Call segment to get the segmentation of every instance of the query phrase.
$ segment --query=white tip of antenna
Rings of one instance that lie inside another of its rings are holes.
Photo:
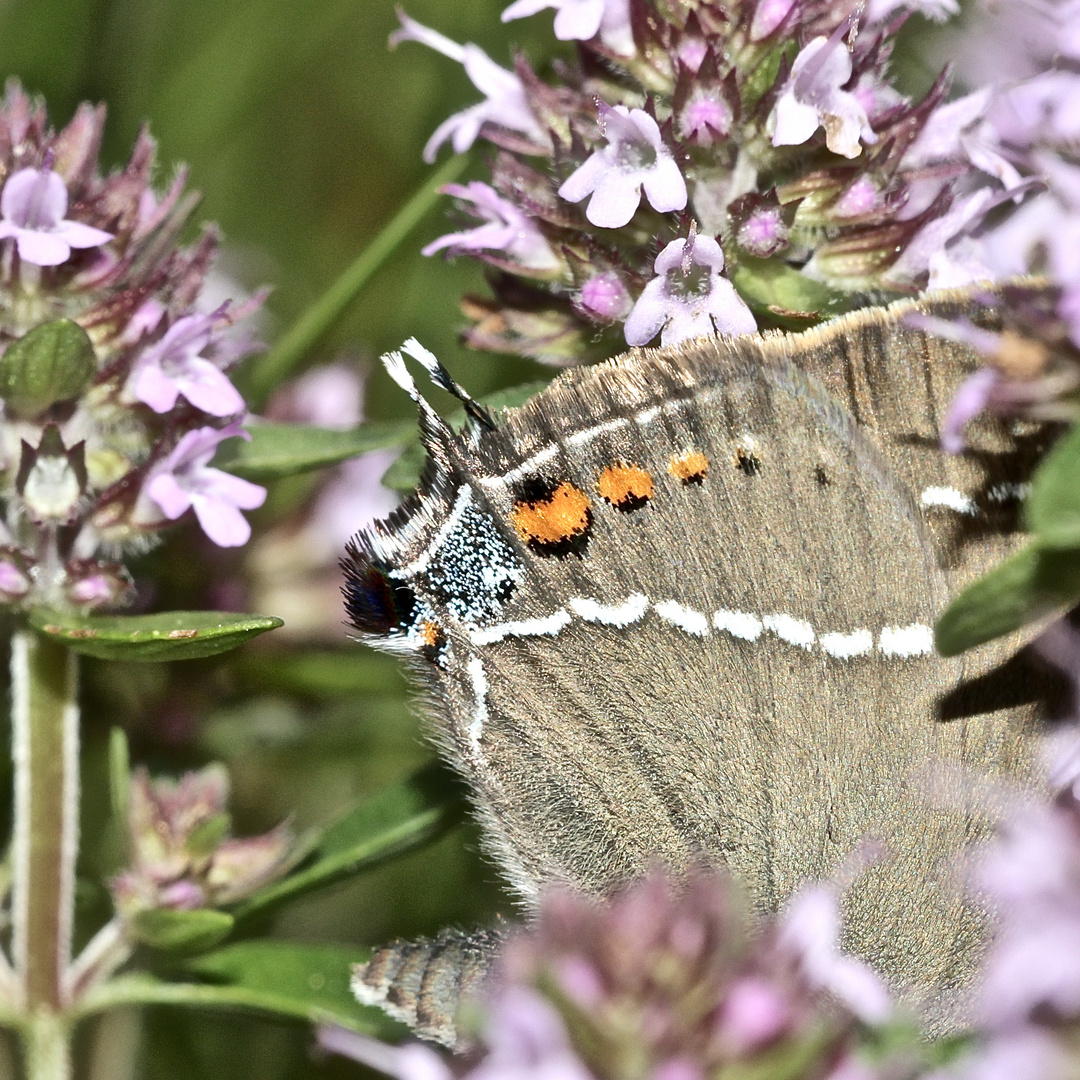
[[[390,377],[414,400],[419,401],[419,394],[414,381],[407,369],[401,351],[395,350],[382,355],[381,360]]]
[[[407,340],[401,347],[401,352],[419,362],[431,375],[438,375],[442,365],[434,354],[414,337]]]

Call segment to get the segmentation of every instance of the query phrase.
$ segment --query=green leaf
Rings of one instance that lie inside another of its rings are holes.
[[[166,909],[152,909],[139,912],[129,921],[129,932],[133,938],[154,948],[172,951],[199,952],[212,948],[228,935],[234,924],[234,918],[225,912],[209,909],[180,910]]]
[[[1032,479],[1032,488],[1025,505],[1025,514],[1028,527],[1041,549],[1065,549],[1080,548],[1080,425],[1076,425],[1060,440],[1041,462]]]
[[[30,614],[31,625],[40,632],[79,653],[97,658],[141,662],[162,662],[203,657],[231,650],[253,637],[284,624],[276,617],[208,611],[177,611],[137,616],[81,617],[38,609]]]
[[[96,355],[86,331],[72,320],[62,319],[40,325],[10,344],[0,358],[0,394],[10,411],[28,419],[38,416],[55,403],[72,399],[83,393],[97,369]]]
[[[369,422],[356,428],[344,430],[289,424],[253,424],[248,429],[252,440],[232,440],[225,444],[215,460],[215,466],[252,480],[267,481],[337,464],[370,450],[403,445],[413,439],[416,425],[407,421]]]
[[[786,322],[782,312],[800,313],[801,317],[788,316],[786,320],[795,328],[802,329],[842,310],[851,302],[849,298],[776,259],[758,259],[741,255],[733,279],[736,289],[753,309],[767,313],[773,320]]]
[[[1080,601],[1080,551],[1047,551],[1033,544],[1018,552],[969,586],[955,598],[940,618],[935,629],[935,641],[938,651],[945,656],[951,656],[1015,630],[1028,623],[1069,607]]]
[[[242,902],[233,912],[238,920],[274,905],[291,900],[372,867],[431,841],[458,823],[463,815],[464,803],[457,781],[441,766],[436,764],[423,769],[404,782],[382,790],[331,825],[314,844],[310,862],[293,874],[264,888]]]
[[[109,788],[112,813],[119,829],[126,834],[128,824],[128,815],[130,788],[130,762],[128,742],[125,731],[119,727],[113,727],[110,732],[108,755],[109,771]]]
[[[426,452],[418,439],[413,439],[390,466],[382,478],[381,483],[391,490],[402,492],[412,491],[418,484],[426,456]]]
[[[208,857],[214,853],[230,832],[232,823],[230,813],[220,813],[211,816],[196,826],[189,834],[185,845],[188,852],[195,858]]]
[[[419,440],[418,429],[413,425],[411,437],[405,444],[403,452],[392,464],[382,478],[383,485],[397,491],[409,491],[417,486],[426,456],[424,449]],[[518,408],[549,385],[547,381],[533,381],[495,392],[480,399],[480,403],[497,412],[509,408]],[[465,409],[458,408],[447,413],[446,420],[454,428],[459,430],[465,424]]]
[[[374,1010],[360,1005],[352,994],[349,984],[353,966],[368,959],[371,950],[358,947],[344,947],[256,941],[233,944],[184,964],[186,970],[200,977],[260,995],[260,1007],[315,1023],[336,1023],[357,1031],[371,1032]],[[379,1020],[374,1020],[384,1031],[386,1026]]]
[[[91,989],[72,1009],[72,1016],[83,1017],[124,1005],[166,1004],[198,1008],[254,1009],[311,1023],[332,1023],[398,1043],[409,1033],[404,1025],[391,1020],[379,1009],[358,1004],[347,987],[352,965],[367,961],[370,950],[255,942],[237,944],[198,959],[198,966],[208,962],[206,977],[224,979],[219,983],[168,982],[143,973],[124,974]]]

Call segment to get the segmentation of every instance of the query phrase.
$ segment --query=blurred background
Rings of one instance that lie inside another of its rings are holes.
[[[196,219],[217,221],[224,237],[222,297],[271,285],[260,333],[270,343],[328,286],[431,173],[420,152],[438,122],[479,98],[459,65],[413,43],[389,52],[386,38],[398,23],[389,0],[0,0],[0,71],[46,99],[54,126],[63,126],[81,100],[108,103],[106,167],[121,165],[141,124],[148,123],[159,145],[159,187],[184,163],[204,200]],[[284,617],[287,627],[222,658],[165,665],[86,664],[86,755],[80,924],[84,936],[110,914],[103,882],[118,869],[120,843],[109,820],[105,779],[108,729],[118,723],[128,731],[134,761],[162,774],[223,760],[233,776],[236,833],[258,833],[290,816],[298,829],[325,821],[431,758],[398,664],[346,640],[335,565],[346,536],[372,514],[388,513],[395,498],[377,482],[390,457],[385,454],[326,474],[281,480],[253,521],[256,536],[240,551],[217,550],[194,529],[179,530],[137,569],[143,607],[249,610]],[[413,416],[412,405],[378,368],[377,356],[413,334],[434,351],[476,396],[551,374],[525,362],[469,353],[458,342],[460,295],[485,290],[477,263],[421,258],[419,248],[451,227],[441,203],[377,274],[324,347],[306,359],[308,366],[338,365],[271,402],[271,415],[328,424]],[[369,944],[485,921],[514,909],[478,851],[475,831],[464,826],[427,849],[286,910],[272,925],[272,934],[293,940]],[[345,1061],[316,1059],[309,1029],[248,1016],[152,1009],[142,1016],[115,1013],[95,1038],[96,1075],[115,1079],[345,1077],[362,1071]],[[515,44],[543,71],[551,57],[567,50],[552,38],[550,13],[503,27],[498,18],[506,0],[409,0],[408,13],[458,41],[474,41],[505,65]],[[926,85],[930,67],[922,50],[909,51],[912,89]],[[483,176],[483,149],[477,147],[467,176]]]

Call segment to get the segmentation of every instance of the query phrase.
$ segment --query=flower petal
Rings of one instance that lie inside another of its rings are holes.
[[[965,446],[963,428],[987,406],[995,389],[1003,377],[995,368],[982,367],[966,378],[955,394],[947,410],[941,429],[941,444],[944,451],[951,454],[961,453]]]
[[[558,0],[516,0],[501,13],[501,21],[506,22],[530,16],[546,8],[558,6]]]
[[[563,2],[554,20],[554,30],[556,38],[560,40],[589,40],[596,36],[599,31],[605,7],[604,0],[589,0],[574,2]]]
[[[174,520],[180,517],[192,504],[191,496],[179,484],[172,474],[163,472],[155,476],[147,485],[146,494],[161,510],[168,519]]]
[[[113,234],[107,232],[79,222],[67,220],[60,222],[54,233],[63,239],[73,248],[81,249],[99,246],[113,239]]]
[[[717,333],[722,334],[737,335],[756,332],[757,326],[756,321],[750,309],[729,280],[716,274],[713,279],[708,309]]]
[[[246,407],[244,399],[221,370],[214,363],[199,357],[193,357],[187,361],[175,382],[180,393],[193,405],[212,416],[223,417],[242,413]]]
[[[71,256],[71,247],[63,238],[55,234],[24,229],[18,229],[16,235],[19,257],[25,261],[40,266],[51,266],[63,264]]]
[[[608,167],[601,152],[595,152],[566,179],[558,190],[558,195],[565,200],[572,203],[579,202],[593,192]]]
[[[222,498],[243,509],[251,510],[260,507],[265,501],[267,489],[242,478],[212,467],[207,467],[200,471],[200,486],[202,494]]]
[[[0,197],[0,211],[5,219],[13,222],[20,227],[34,230],[53,227],[65,217],[68,204],[67,190],[62,178],[53,171],[28,168],[17,171],[9,178]]]
[[[146,364],[137,367],[133,373],[129,385],[130,392],[135,399],[142,402],[159,414],[169,412],[175,405],[179,390],[177,384],[166,376],[157,364]]]
[[[664,152],[659,155],[655,166],[642,178],[642,186],[652,207],[659,212],[663,213],[685,209],[687,201],[687,190],[684,178],[675,160],[668,153]]]
[[[661,344],[665,347],[685,340],[712,335],[715,331],[707,310],[690,307],[686,304],[675,302],[668,307],[668,318],[661,336]]]
[[[641,346],[647,344],[662,328],[668,317],[664,278],[658,277],[647,283],[626,320],[624,327],[624,336],[629,346]]]
[[[220,547],[236,547],[244,545],[251,536],[251,527],[237,507],[225,499],[203,494],[196,493],[192,494],[192,505],[200,525],[207,537]]]
[[[594,225],[604,228],[620,228],[629,223],[640,205],[641,194],[639,181],[636,175],[622,173],[613,169],[604,172],[599,181],[586,209],[586,217]]]
[[[800,145],[811,139],[819,127],[818,112],[813,106],[796,101],[792,93],[786,93],[778,100],[775,111],[775,125],[772,140],[772,146],[791,145]]]

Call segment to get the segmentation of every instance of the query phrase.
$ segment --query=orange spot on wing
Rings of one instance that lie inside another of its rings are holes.
[[[443,642],[443,634],[441,626],[432,620],[424,620],[420,627],[420,636],[425,646],[432,648],[436,648]]]
[[[553,489],[547,497],[531,501],[520,500],[514,503],[511,516],[515,529],[523,541],[543,547],[556,547],[583,535],[587,532],[591,523],[591,502],[585,493],[568,482],[563,482]]]
[[[601,472],[596,485],[598,491],[603,498],[618,509],[625,511],[637,509],[645,505],[654,493],[654,484],[651,473],[637,466],[620,463],[606,468]]]
[[[669,460],[667,467],[668,473],[685,484],[700,483],[708,473],[709,463],[705,455],[697,450],[689,450],[673,455]]]

